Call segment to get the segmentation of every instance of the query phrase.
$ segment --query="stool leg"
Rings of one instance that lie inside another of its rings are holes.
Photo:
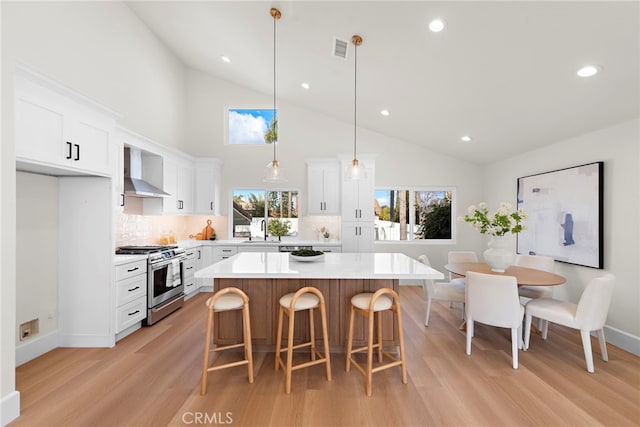
[[[354,308],[355,307],[351,306],[350,313],[350,318],[348,335],[347,352],[345,372],[349,372],[350,371],[352,352],[352,347],[354,327],[354,323],[355,313]]]
[[[403,327],[401,309],[400,304],[398,303],[395,310],[398,319],[397,323],[399,339],[400,347],[400,359],[402,363],[401,365],[402,375],[402,380],[403,384],[407,384],[407,374],[405,358],[404,342],[403,333]]]
[[[208,309],[207,326],[205,337],[204,357],[203,364],[203,369],[201,379],[201,395],[205,395],[207,390],[207,378],[208,372],[210,351],[213,320],[213,316],[214,312],[212,309]]]
[[[309,309],[309,314],[310,340],[311,344],[310,348],[311,354],[311,360],[314,361],[316,360],[316,351],[315,353],[316,347],[315,336],[314,313],[314,308],[310,308],[312,309]]]
[[[243,306],[243,335],[245,347],[245,357],[248,363],[248,375],[249,383],[253,383],[254,377],[253,368],[252,345],[251,338],[250,319],[249,306],[247,302]]]
[[[281,306],[279,309],[278,319],[277,336],[276,344],[275,359],[275,370],[278,371],[279,369],[279,363],[281,359],[281,348],[282,338],[283,316],[283,309]]]
[[[374,323],[375,315],[370,312],[368,316],[368,339],[367,354],[366,385],[366,395],[371,397],[372,387],[372,380],[373,358],[373,351],[374,329]]]
[[[325,305],[321,302],[320,307],[321,320],[322,326],[323,340],[324,352],[324,356],[326,360],[325,367],[326,365],[326,374],[327,380],[331,380],[330,354],[328,338],[327,323]]]
[[[382,311],[378,311],[380,312],[377,312],[377,332],[378,354],[378,362],[381,363],[383,362],[382,343],[383,342],[382,337]]]
[[[292,367],[293,363],[292,362],[293,349],[294,341],[294,321],[295,311],[291,310],[287,310],[288,318],[288,340],[287,353],[286,372],[286,376],[285,393],[290,394],[291,389]]]

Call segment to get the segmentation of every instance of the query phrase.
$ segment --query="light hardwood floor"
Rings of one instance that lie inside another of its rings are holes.
[[[424,298],[420,287],[401,287],[409,383],[402,385],[399,369],[390,369],[373,375],[373,397],[365,397],[363,377],[355,370],[344,372],[344,354],[332,353],[332,382],[326,382],[323,365],[294,372],[291,395],[284,395],[284,374],[274,371],[274,353],[254,353],[256,381],[249,385],[244,367],[210,373],[207,396],[199,395],[206,313],[204,302],[208,295],[200,294],[188,301],[185,307],[152,327],[143,329],[122,340],[112,349],[56,349],[16,369],[17,388],[21,394],[21,416],[12,426],[171,426],[228,424],[242,426],[392,426],[475,425],[479,426],[578,425],[638,426],[640,422],[640,358],[609,345],[609,363],[602,362],[597,344],[594,339],[595,374],[586,373],[579,333],[559,326],[550,326],[549,339],[543,342],[538,335],[532,336],[530,350],[519,354],[520,369],[511,369],[510,340],[508,331],[477,324],[471,357],[465,355],[465,334],[458,330],[461,310],[437,303],[433,304],[429,327],[424,326]]]

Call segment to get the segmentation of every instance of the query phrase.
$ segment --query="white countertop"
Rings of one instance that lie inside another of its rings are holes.
[[[113,264],[114,265],[120,265],[132,262],[134,262],[142,260],[146,260],[148,259],[148,255],[144,254],[142,255],[114,255]]]
[[[186,248],[190,248],[203,245],[212,246],[223,246],[227,245],[234,246],[246,246],[250,247],[259,246],[309,246],[318,247],[341,246],[341,241],[328,241],[306,240],[290,240],[286,239],[281,241],[273,240],[257,240],[255,239],[249,242],[239,239],[213,240],[198,240],[191,239],[178,242],[179,246]]]
[[[240,253],[196,272],[195,278],[284,278],[353,279],[443,279],[444,275],[440,272],[417,261],[401,253],[326,253],[322,259],[314,262],[302,262],[291,260],[288,253],[280,253],[255,252],[251,253]]]

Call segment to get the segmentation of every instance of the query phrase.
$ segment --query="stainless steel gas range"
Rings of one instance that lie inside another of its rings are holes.
[[[133,254],[148,255],[147,268],[147,317],[143,324],[148,326],[153,324],[183,306],[184,301],[183,266],[183,260],[185,256],[185,250],[177,246],[153,246],[124,246],[117,249],[115,254]]]

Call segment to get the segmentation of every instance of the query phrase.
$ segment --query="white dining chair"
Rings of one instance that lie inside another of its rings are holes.
[[[529,348],[531,323],[532,316],[542,319],[542,339],[546,340],[548,333],[548,321],[571,328],[580,330],[585,358],[588,372],[593,373],[594,369],[590,332],[596,330],[601,351],[602,360],[608,361],[608,356],[603,328],[606,320],[615,282],[615,276],[610,273],[604,276],[592,279],[588,284],[577,304],[559,300],[543,298],[530,301],[526,306],[525,331],[525,349]]]
[[[511,329],[512,363],[513,369],[518,369],[518,349],[521,342],[521,334],[524,308],[520,303],[517,288],[517,281],[515,277],[509,276],[502,276],[472,272],[467,272],[467,277],[466,327],[466,354],[471,356],[471,345],[474,332],[474,322],[479,322],[488,325]]]
[[[431,279],[423,280],[423,289],[426,300],[426,307],[425,326],[428,326],[429,322],[432,301],[436,300],[460,303],[462,304],[462,314],[464,318],[465,300],[465,287],[464,282],[460,283],[440,282],[435,282]],[[432,266],[429,259],[425,254],[418,256],[418,261],[428,266]]]
[[[517,266],[535,269],[549,272],[553,272],[554,268],[554,258],[546,256],[518,254],[513,265]],[[532,299],[543,298],[552,298],[553,294],[553,287],[547,286],[521,286],[518,290],[520,296]]]
[[[471,262],[476,263],[478,262],[478,258],[475,252],[471,251],[448,251],[448,263],[464,263]],[[454,286],[459,287],[465,287],[465,277],[451,272],[449,272],[449,283]],[[452,308],[452,303],[450,301],[449,308]]]

